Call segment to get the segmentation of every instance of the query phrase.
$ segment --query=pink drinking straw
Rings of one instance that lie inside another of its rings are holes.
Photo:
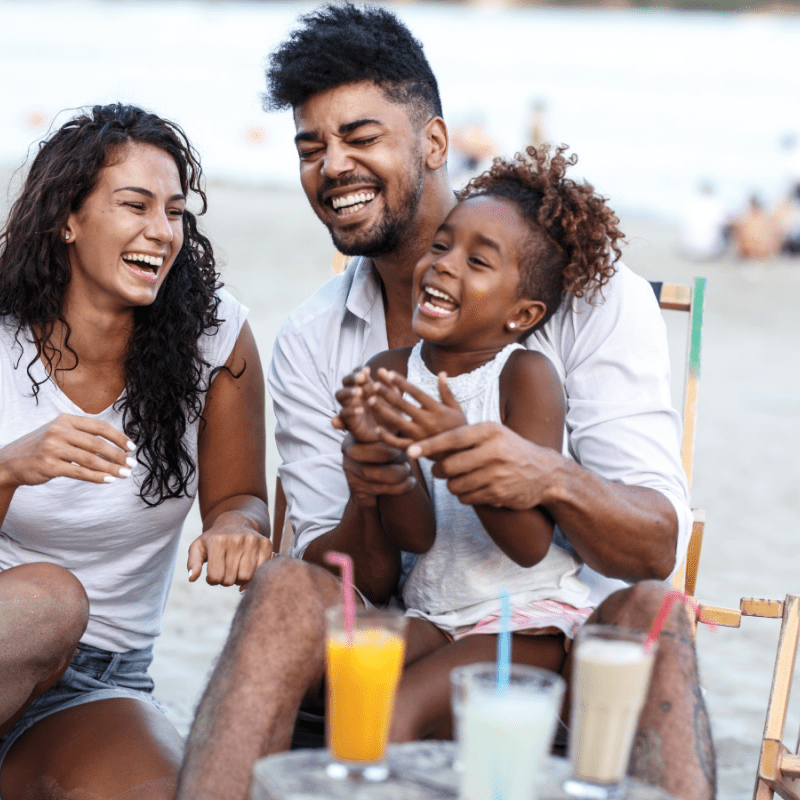
[[[702,611],[696,598],[688,596],[683,592],[674,589],[667,592],[656,616],[644,645],[645,652],[649,652],[654,647],[657,640],[669,613],[675,603],[680,601],[692,607],[698,619],[702,622],[710,626],[712,630],[716,628],[716,623]]]
[[[355,608],[353,588],[353,565],[352,560],[349,555],[339,552],[331,551],[325,554],[325,560],[329,563],[340,566],[342,573],[343,595],[343,603],[345,626],[347,637],[348,645],[352,646],[353,642],[355,615]]]

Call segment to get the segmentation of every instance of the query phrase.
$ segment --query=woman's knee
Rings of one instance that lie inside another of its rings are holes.
[[[72,652],[86,629],[89,616],[89,602],[82,584],[71,572],[57,565],[44,562],[23,565],[9,569],[0,574],[0,604],[3,608],[3,637],[6,642],[20,640],[31,658],[42,663],[60,662]]]

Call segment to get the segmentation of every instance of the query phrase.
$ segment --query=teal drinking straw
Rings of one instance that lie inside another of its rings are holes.
[[[500,595],[501,607],[500,628],[498,636],[497,663],[497,688],[500,695],[507,693],[509,684],[510,658],[511,643],[510,628],[510,597],[508,591],[502,591]]]

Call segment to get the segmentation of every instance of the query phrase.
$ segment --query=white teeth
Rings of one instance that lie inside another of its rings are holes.
[[[131,253],[123,256],[124,260],[128,262],[141,262],[157,268],[162,266],[164,260],[163,257],[158,257],[150,256],[145,254]]]
[[[431,287],[426,287],[425,290],[428,294],[434,297],[438,297],[450,302],[456,302],[452,297],[445,293]]]
[[[342,197],[334,198],[333,197],[331,202],[334,209],[336,210],[361,203],[365,203],[371,201],[375,196],[375,192],[363,192]]]
[[[444,309],[440,307],[435,305],[426,299],[424,302],[420,303],[420,306],[425,308],[439,316],[445,316],[453,313],[454,310]]]

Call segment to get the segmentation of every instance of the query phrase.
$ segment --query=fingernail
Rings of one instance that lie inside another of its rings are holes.
[[[136,459],[132,457],[126,457],[126,463],[127,463],[129,467],[134,468],[138,463]]]
[[[110,483],[114,483],[116,480],[116,478],[112,476],[107,475],[103,477],[103,481],[110,484]]]
[[[132,469],[120,467],[122,468],[119,468],[119,473],[120,477],[126,478],[130,476],[131,474],[131,470]]]
[[[132,441],[128,440],[126,443],[126,448],[130,451],[134,451],[136,450],[136,446]]]

